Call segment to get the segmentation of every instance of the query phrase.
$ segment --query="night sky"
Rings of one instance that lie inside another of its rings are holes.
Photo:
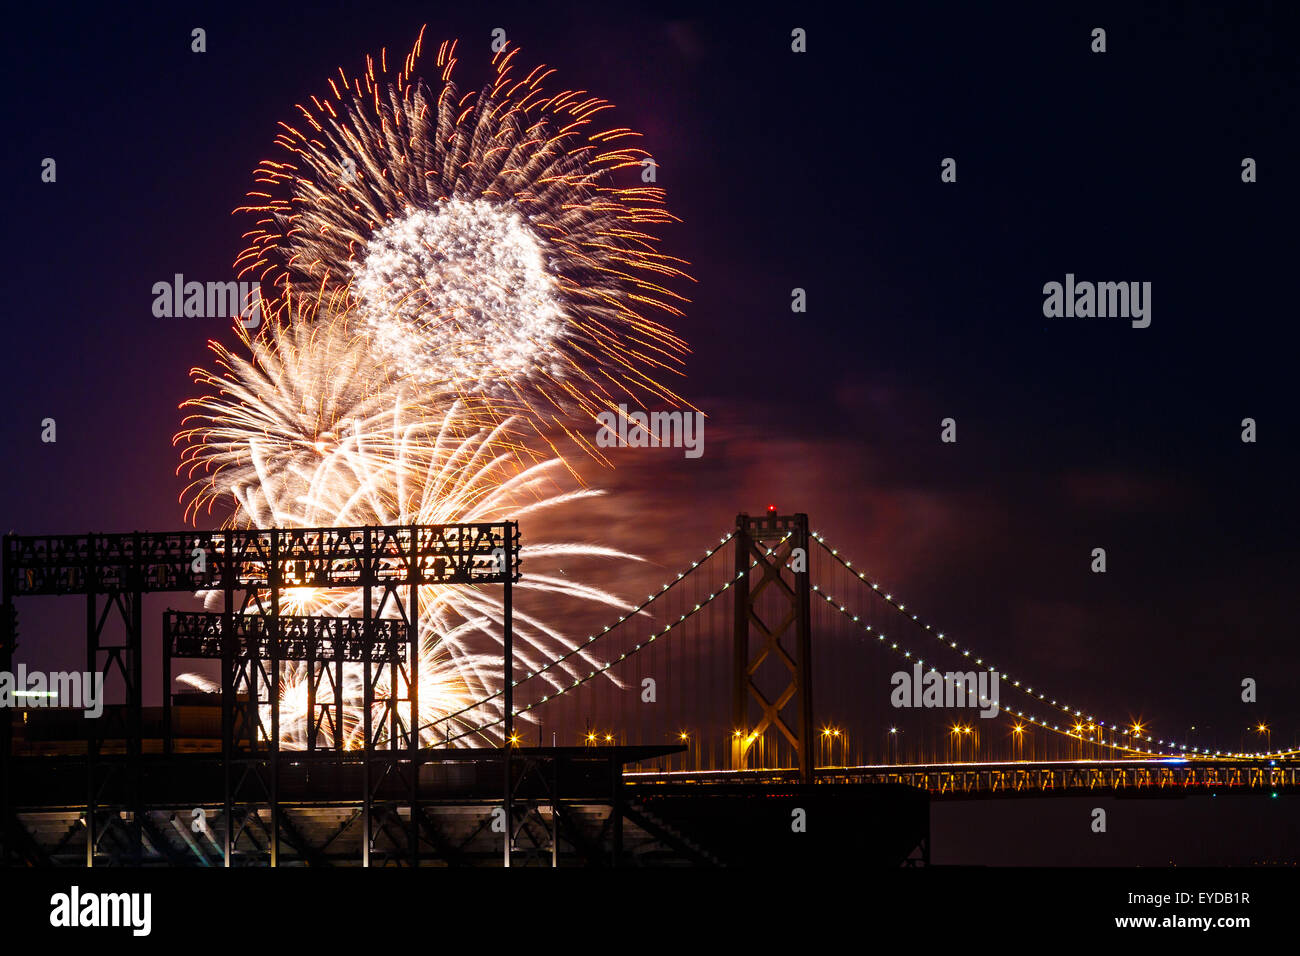
[[[808,511],[813,525],[935,623],[1028,676],[1118,718],[1144,718],[1179,739],[1192,723],[1211,730],[1190,742],[1234,750],[1247,723],[1269,721],[1276,748],[1300,733],[1295,604],[1298,553],[1294,266],[1298,147],[1294,16],[1288,4],[1076,4],[976,9],[908,4],[829,12],[798,4],[701,15],[681,5],[323,4],[144,8],[26,6],[7,23],[7,319],[0,364],[1,527],[19,533],[163,530],[183,525],[173,437],[208,339],[234,340],[221,319],[153,318],[151,286],[173,276],[230,280],[247,218],[232,216],[283,119],[341,65],[352,74],[380,47],[405,53],[427,21],[426,61],[442,38],[461,38],[461,84],[487,79],[492,29],[504,28],[525,62],[556,67],[555,86],[590,90],[616,104],[616,123],[643,132],[678,224],[665,231],[664,251],[690,261],[687,317],[676,326],[693,348],[679,391],[708,415],[703,458],[629,448],[585,477],[611,494],[574,521],[585,537],[647,555],[646,581],[657,584],[728,530],[738,511]],[[1151,327],[1135,330],[1125,319],[1044,318],[1043,284],[1078,280],[1151,282]],[[20,660],[55,668],[84,659],[75,601],[67,634],[35,604],[25,606]],[[1239,701],[1244,677],[1259,681],[1259,703]],[[190,53],[190,29],[207,30],[207,53]],[[1090,53],[1092,28],[1106,28],[1107,53]],[[957,159],[957,183],[940,182],[942,158]],[[1094,547],[1106,548],[1108,573],[1090,573]],[[807,29],[808,52],[790,51],[792,28]],[[941,419],[957,420],[957,443],[940,442]],[[1257,160],[1258,183],[1241,182],[1242,158]],[[57,160],[57,183],[41,183],[42,158]],[[43,418],[57,420],[57,444],[41,443]],[[807,313],[790,311],[794,287],[806,289]],[[1258,442],[1240,440],[1245,417],[1257,420]]]

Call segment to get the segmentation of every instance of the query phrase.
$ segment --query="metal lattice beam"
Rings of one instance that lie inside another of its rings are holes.
[[[389,584],[485,584],[519,580],[518,527],[514,522],[339,528],[158,532],[49,536],[4,536],[4,557],[13,590],[9,596],[144,592],[190,592],[227,586],[239,589],[300,586],[323,587],[376,587]]]
[[[746,750],[770,727],[775,727],[790,741],[798,756],[801,779],[807,784],[813,780],[815,731],[812,714],[809,536],[808,515],[801,513],[790,515],[738,516],[734,538],[736,571],[733,660],[733,717],[736,732],[732,754],[732,769],[744,769]],[[759,667],[770,657],[781,662],[790,676],[786,688],[771,701],[761,692],[754,679]],[[779,596],[779,621],[769,625],[757,614],[758,600],[768,590]],[[756,630],[763,639],[755,654],[751,648],[751,634]],[[758,718],[750,718],[751,702],[757,702],[760,712]]]
[[[390,619],[373,621],[373,637],[367,641],[363,619],[346,617],[321,617],[280,615],[279,655],[280,661],[361,663],[368,655],[373,663],[406,662],[410,628],[404,621]],[[270,659],[271,619],[263,614],[235,614],[229,623],[223,613],[167,611],[165,615],[163,635],[173,658],[222,659],[229,639],[233,636],[235,656]]]

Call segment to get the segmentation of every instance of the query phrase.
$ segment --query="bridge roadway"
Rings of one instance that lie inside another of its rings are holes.
[[[901,785],[925,791],[932,797],[960,796],[1073,795],[1101,790],[1179,795],[1189,792],[1300,792],[1300,759],[1129,759],[1099,760],[882,764],[816,768],[816,784]],[[609,800],[611,778],[619,766],[628,792],[720,787],[731,791],[785,789],[799,782],[797,768],[686,770],[633,770],[625,765],[681,753],[686,748],[671,746],[514,748],[516,761],[536,757],[555,761],[548,785],[569,798]],[[362,751],[281,751],[278,778],[279,798],[298,805],[351,804],[360,790],[367,759]],[[474,748],[421,750],[417,799],[423,802],[500,800],[504,751]],[[175,808],[222,803],[224,762],[219,754],[143,755],[138,783],[148,805]],[[84,755],[14,757],[9,797],[13,809],[85,808],[88,769]],[[370,755],[376,800],[403,800],[409,796],[408,758],[407,753],[377,750]],[[128,792],[134,790],[129,761],[122,755],[100,753],[95,761],[99,805],[129,807]],[[267,755],[241,753],[234,759],[236,777],[264,776],[270,771]]]
[[[981,762],[925,764],[896,764],[816,768],[815,775],[819,784],[901,784],[924,790],[934,797],[1072,796],[1106,790],[1121,794],[1184,796],[1190,792],[1225,793],[1256,792],[1300,792],[1300,760],[1261,758],[1257,760],[1156,758],[1150,759],[1081,760],[1038,762]],[[747,784],[769,786],[798,781],[797,769],[748,769],[695,771],[637,771],[625,773],[625,781],[641,783],[659,782],[683,785]]]

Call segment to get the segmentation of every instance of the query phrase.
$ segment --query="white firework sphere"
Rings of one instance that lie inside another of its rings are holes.
[[[442,83],[436,92],[414,74],[419,44],[390,82],[371,60],[363,77],[330,83],[335,98],[311,98],[314,108],[300,107],[308,126],[302,130],[284,124],[276,143],[290,153],[289,161],[262,161],[256,172],[255,204],[242,208],[258,217],[236,265],[272,285],[281,308],[296,289],[307,290],[336,313],[350,313],[394,368],[467,397],[485,396],[537,420],[617,408],[619,402],[683,404],[662,378],[681,374],[686,342],[651,315],[681,316],[685,298],[664,284],[687,279],[684,261],[659,252],[655,228],[677,220],[663,208],[664,191],[639,175],[654,162],[646,150],[627,144],[639,135],[625,128],[602,129],[595,120],[611,104],[578,90],[547,94],[541,83],[552,72],[539,66],[520,79],[511,70],[517,49],[503,48],[494,58],[495,77],[481,91],[461,96],[452,80],[455,44],[442,44],[437,57]]]
[[[598,458],[600,454],[569,424],[575,411],[587,417],[620,404],[682,403],[660,377],[679,374],[686,343],[647,313],[678,315],[684,298],[661,283],[688,278],[681,260],[659,253],[653,227],[673,221],[655,185],[615,186],[612,176],[640,173],[650,154],[625,143],[636,133],[593,125],[609,104],[582,91],[544,92],[542,66],[519,79],[512,74],[513,48],[494,57],[495,77],[480,93],[460,96],[451,80],[456,44],[442,44],[437,59],[442,84],[436,94],[414,74],[419,40],[398,74],[388,80],[385,54],[358,79],[329,80],[334,99],[312,97],[303,132],[284,123],[277,141],[291,159],[258,164],[250,244],[235,264],[273,289],[263,310],[270,320],[256,335],[236,329],[251,355],[244,359],[214,343],[218,369],[192,373],[206,394],[186,403],[191,412],[177,437],[190,477],[188,511],[222,502],[235,505],[229,525],[296,527],[455,523],[519,518],[598,493],[564,486],[572,472],[542,430],[557,426]],[[426,742],[451,733],[489,742],[500,738],[502,616],[497,603],[474,587],[420,588],[420,724]],[[548,562],[578,558],[641,559],[597,544],[526,540],[522,552],[530,567],[519,588],[628,612],[633,607],[615,595],[548,569]],[[515,619],[518,663],[533,672],[570,650],[572,659],[539,677],[557,691],[597,663],[558,628],[519,607]],[[303,746],[308,725],[304,668],[290,665],[281,674],[285,746]],[[288,588],[283,611],[344,616],[359,614],[360,594]],[[345,680],[345,745],[353,744],[362,713],[358,681]],[[540,454],[522,436],[545,437]]]
[[[452,199],[431,210],[413,208],[375,233],[359,261],[350,262],[357,316],[381,350],[395,361],[396,371],[429,384],[444,384],[457,391],[505,399],[511,387],[536,374],[557,378],[564,374],[560,337],[565,334],[566,318],[558,281],[548,266],[547,250],[517,208],[489,201]]]

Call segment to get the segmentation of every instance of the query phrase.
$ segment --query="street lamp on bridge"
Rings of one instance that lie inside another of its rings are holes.
[[[828,766],[834,766],[834,746],[837,741],[840,741],[840,729],[827,727],[822,730],[822,751],[823,765]],[[841,759],[844,757],[843,746],[841,746]]]
[[[733,757],[732,766],[738,769],[746,769],[749,751],[753,738],[753,734],[747,735],[745,731],[739,729],[734,731],[732,740],[733,750]]]
[[[976,739],[973,735],[973,728],[968,725],[955,724],[951,729],[950,734],[950,745],[952,738],[955,738],[957,745],[957,751],[956,758],[950,762],[962,762],[964,753],[963,740],[969,736],[972,742],[972,752],[971,759],[974,760],[975,754],[975,743]]]
[[[1141,751],[1141,735],[1144,729],[1140,721],[1135,721],[1132,725],[1131,729],[1132,735],[1132,749],[1135,751]],[[1128,733],[1127,729],[1124,733]]]
[[[1078,739],[1079,743],[1079,752],[1078,756],[1081,761],[1084,757],[1083,728],[1084,730],[1082,723],[1076,723],[1072,729],[1072,735]]]

